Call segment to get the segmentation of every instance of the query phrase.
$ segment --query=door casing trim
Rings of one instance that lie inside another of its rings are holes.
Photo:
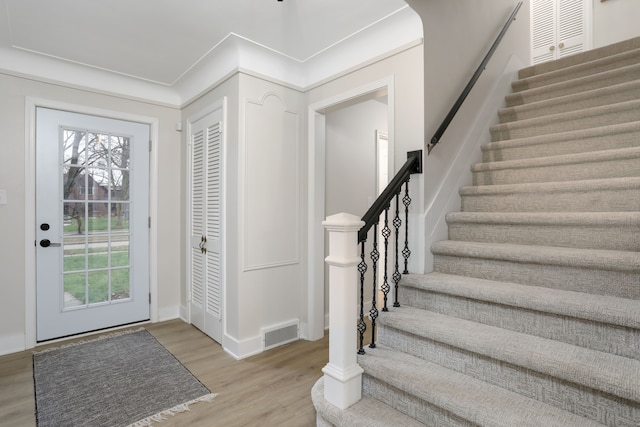
[[[36,297],[35,226],[35,178],[36,108],[41,107],[109,118],[146,124],[150,126],[151,151],[149,162],[149,214],[152,219],[149,231],[149,262],[150,322],[158,322],[157,236],[158,190],[157,184],[158,170],[158,134],[159,122],[157,118],[75,104],[66,103],[48,99],[26,96],[25,101],[25,204],[25,252],[24,256],[25,266],[25,349],[30,349],[35,347],[37,343],[36,334]],[[33,241],[34,245],[29,244]]]

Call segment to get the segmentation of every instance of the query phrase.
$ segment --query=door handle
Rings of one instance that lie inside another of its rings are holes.
[[[200,249],[202,254],[204,254],[208,251],[207,250],[206,246],[207,240],[206,236],[201,236],[201,241],[199,245],[199,249]]]
[[[61,245],[61,243],[54,243],[52,242],[48,239],[44,239],[40,241],[40,246],[44,248],[49,247],[60,247]]]

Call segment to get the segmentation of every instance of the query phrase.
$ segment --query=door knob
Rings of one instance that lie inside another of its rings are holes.
[[[549,49],[550,51],[554,51],[555,49],[555,47],[554,46],[550,46]]]
[[[561,49],[564,48],[564,43],[560,43],[558,47]]]
[[[58,247],[62,245],[59,243],[54,243],[52,242],[48,239],[42,239],[40,242],[40,246],[44,248],[49,247]]]

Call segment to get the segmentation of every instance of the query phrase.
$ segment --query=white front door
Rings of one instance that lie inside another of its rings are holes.
[[[191,323],[218,342],[222,342],[223,326],[222,322],[224,270],[222,245],[223,235],[223,125],[224,102],[220,102],[212,111],[190,124],[190,214],[189,277],[191,298],[189,303]]]
[[[591,49],[590,33],[591,31],[590,20],[592,4],[590,0],[532,0],[531,6],[532,58],[532,65],[560,58]]]
[[[36,111],[36,268],[37,341],[42,341],[149,319],[148,192],[149,168],[149,125],[39,107]]]

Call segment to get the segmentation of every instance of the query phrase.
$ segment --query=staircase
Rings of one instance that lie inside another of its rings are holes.
[[[378,346],[357,359],[363,370],[363,399],[343,412],[324,401],[322,379],[312,392],[320,426],[581,426],[640,426],[640,37],[610,46],[521,70],[503,109],[498,112],[500,123],[491,128],[492,142],[483,148],[483,163],[472,166],[473,186],[461,188],[462,212],[448,214],[449,240],[433,244],[434,273],[402,277],[401,307],[379,316]]]

